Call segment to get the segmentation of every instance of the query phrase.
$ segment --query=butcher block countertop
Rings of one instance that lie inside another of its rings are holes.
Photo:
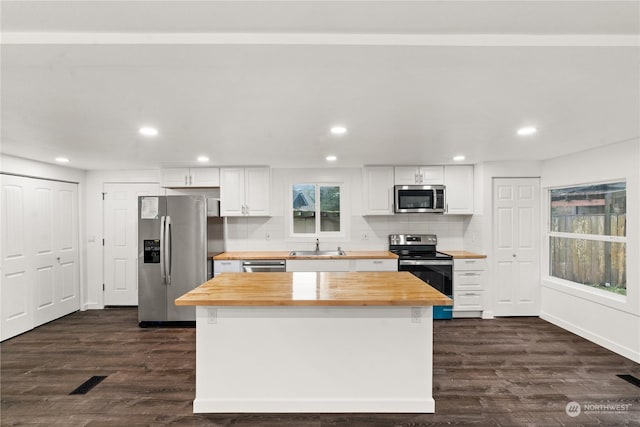
[[[291,256],[289,251],[239,251],[237,252],[224,252],[213,257],[213,260],[241,260],[264,259],[283,259],[287,260],[300,259],[397,259],[399,256],[387,251],[345,251],[345,255],[325,256],[307,255],[309,256]]]
[[[479,254],[471,252],[466,251],[454,250],[437,250],[440,252],[447,254],[451,256],[455,259],[482,259],[487,257],[487,256],[483,254]]]
[[[267,273],[223,273],[176,299],[175,304],[179,306],[415,306],[452,305],[452,300],[408,272],[335,272],[299,273],[269,272]]]

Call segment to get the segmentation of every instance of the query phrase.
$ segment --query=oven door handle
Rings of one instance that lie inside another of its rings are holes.
[[[427,266],[444,266],[453,265],[453,260],[441,260],[443,261],[435,260],[400,260],[398,265],[404,265]]]

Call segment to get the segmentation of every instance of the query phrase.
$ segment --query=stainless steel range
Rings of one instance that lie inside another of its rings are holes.
[[[398,265],[398,270],[410,272],[437,290],[451,298],[453,289],[453,258],[449,255],[436,251],[437,236],[432,234],[394,234],[389,236],[389,251],[399,256]],[[452,306],[433,306],[434,319],[452,319]]]

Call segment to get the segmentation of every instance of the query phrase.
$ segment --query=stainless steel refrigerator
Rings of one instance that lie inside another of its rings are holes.
[[[195,323],[195,307],[176,307],[174,300],[207,280],[207,254],[208,240],[215,239],[222,240],[221,232],[214,236],[208,228],[219,230],[224,229],[216,224],[223,220],[219,218],[208,218],[207,199],[203,196],[189,196],[140,196],[138,211],[138,318],[140,327],[171,325],[187,325]]]

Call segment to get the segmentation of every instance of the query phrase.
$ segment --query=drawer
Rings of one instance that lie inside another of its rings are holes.
[[[453,285],[455,290],[483,290],[483,283],[484,273],[480,271],[469,271],[465,272],[455,271],[454,276]]]
[[[455,291],[453,296],[454,304],[454,310],[459,311],[476,311],[483,310],[483,291]]]
[[[226,272],[242,272],[242,266],[240,260],[214,260],[214,267],[213,271],[214,277],[221,273]]]
[[[454,270],[457,271],[480,270],[485,270],[486,259],[454,259]]]
[[[398,269],[398,259],[356,259],[354,271],[397,271]]]

